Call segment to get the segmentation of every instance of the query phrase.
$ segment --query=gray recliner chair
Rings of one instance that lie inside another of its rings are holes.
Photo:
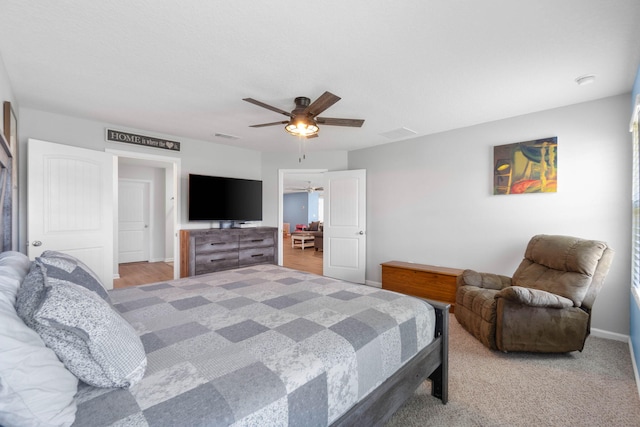
[[[614,251],[603,242],[566,236],[537,235],[531,239],[526,249],[524,258],[512,277],[466,270],[457,279],[455,315],[461,325],[489,348],[504,351],[551,352],[558,353],[582,350],[586,339],[590,332],[591,310],[612,262]]]

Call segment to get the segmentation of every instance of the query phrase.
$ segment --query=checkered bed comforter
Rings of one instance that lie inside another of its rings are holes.
[[[140,334],[149,361],[143,381],[130,389],[101,389],[81,384],[77,397],[78,409],[75,426],[121,425],[156,426],[236,425],[241,426],[325,426],[334,421],[433,340],[435,324],[434,309],[421,300],[372,287],[352,284],[271,265],[250,267],[109,292],[115,306]]]

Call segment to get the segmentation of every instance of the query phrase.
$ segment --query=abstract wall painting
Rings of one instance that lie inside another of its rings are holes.
[[[497,146],[494,147],[494,195],[511,194],[538,193],[550,193],[557,192],[557,137],[540,139]]]

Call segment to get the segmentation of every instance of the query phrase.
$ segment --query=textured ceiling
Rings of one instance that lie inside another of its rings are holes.
[[[321,127],[320,136],[308,143],[307,152],[318,150],[351,150],[629,92],[640,60],[640,1],[636,0],[452,0],[407,0],[396,2],[386,0],[268,1],[185,1],[169,0],[50,1],[0,0],[0,52],[19,106],[92,119],[141,130],[203,140],[264,151],[288,151],[295,139],[278,126],[255,129],[248,125],[282,120],[283,116],[241,100],[248,96],[288,111],[297,95],[314,99],[327,90],[343,98],[322,116],[366,119],[363,128]],[[596,74],[596,83],[579,87],[574,80],[583,74]],[[238,140],[218,137],[216,133],[238,136]],[[416,132],[398,132],[402,127]]]

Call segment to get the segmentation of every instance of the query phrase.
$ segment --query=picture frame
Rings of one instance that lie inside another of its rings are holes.
[[[3,106],[4,124],[4,136],[10,147],[15,147],[17,144],[17,121],[15,113],[9,101],[5,101]]]
[[[13,161],[7,141],[3,133],[0,133],[0,251],[15,250],[16,238],[13,225],[15,220],[13,206],[13,199],[14,193],[12,190],[13,186],[12,179],[12,171]]]
[[[546,138],[496,146],[494,146],[493,185],[493,195],[499,195],[538,193],[557,193],[558,171],[557,157],[558,138],[555,136]]]
[[[4,101],[3,108],[3,115],[4,137],[6,145],[10,153],[11,159],[11,168],[10,188],[6,190],[11,192],[11,210],[10,217],[12,233],[9,237],[10,243],[12,250],[18,250],[18,240],[17,238],[19,230],[18,199],[19,192],[18,181],[18,149],[19,145],[18,138],[18,126],[17,117],[13,108],[9,101]]]

